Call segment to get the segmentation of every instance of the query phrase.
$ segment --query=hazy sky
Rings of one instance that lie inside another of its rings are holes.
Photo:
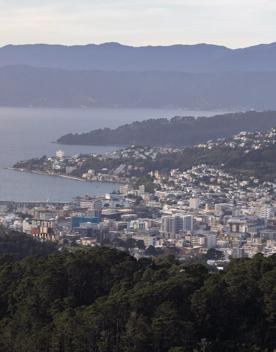
[[[276,42],[276,0],[74,0],[0,0],[0,46],[10,43],[52,43],[75,44],[97,43],[115,41],[131,45],[188,43],[187,44],[204,42],[221,44],[231,47],[241,47],[259,43]]]

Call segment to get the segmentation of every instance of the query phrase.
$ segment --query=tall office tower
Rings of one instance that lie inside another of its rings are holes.
[[[195,209],[195,210],[199,208],[200,202],[199,198],[197,198],[193,197],[195,198],[190,198],[189,203],[189,208],[191,209]]]
[[[91,203],[91,207],[89,211],[89,214],[100,219],[101,219],[102,211],[102,201],[98,199],[93,199],[93,201]]]
[[[184,232],[192,232],[194,227],[194,221],[193,216],[189,215],[184,215],[183,217],[182,215],[183,227],[184,228],[182,228]]]
[[[176,215],[168,216],[163,216],[161,219],[161,231],[166,237],[171,236],[173,236],[180,233],[181,232],[192,232],[193,230],[193,217],[190,215],[174,214]]]

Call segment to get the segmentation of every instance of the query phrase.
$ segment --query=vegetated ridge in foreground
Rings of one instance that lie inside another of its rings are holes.
[[[276,308],[276,255],[266,258],[259,254],[252,259],[233,260],[224,272],[209,273],[205,266],[198,264],[184,265],[171,256],[153,260],[145,258],[137,260],[125,253],[105,248],[79,250],[72,252],[56,252],[47,256],[26,257],[22,260],[15,261],[6,256],[0,258],[0,350],[7,352],[124,352],[174,352],[219,351],[230,352],[265,351],[269,352],[275,350]]]
[[[115,129],[106,128],[94,130],[87,133],[76,134],[70,133],[58,139],[57,142],[62,144],[83,145],[130,145],[134,144],[139,145],[162,146],[185,146],[205,142],[212,139],[229,137],[241,131],[259,131],[261,132],[276,126],[276,112],[273,111],[261,112],[250,111],[245,113],[232,113],[214,116],[209,118],[205,117],[175,117],[171,119],[151,119],[139,122],[123,125]]]
[[[46,256],[56,251],[57,247],[54,243],[50,242],[42,242],[34,240],[31,236],[26,235],[16,231],[8,230],[0,226],[0,258],[6,258],[3,260],[16,261],[22,259],[29,256]]]

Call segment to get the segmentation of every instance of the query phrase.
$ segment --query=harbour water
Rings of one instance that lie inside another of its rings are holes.
[[[43,109],[21,108],[0,108],[0,200],[13,201],[69,201],[74,197],[80,195],[90,195],[103,194],[114,190],[119,186],[114,184],[94,182],[92,183],[21,172],[7,169],[17,162],[23,160],[44,155],[50,156],[54,154],[57,149],[61,149],[68,155],[83,153],[105,153],[116,148],[108,146],[60,146],[52,142],[59,137],[70,132],[83,132],[102,127],[115,127],[125,123],[152,118],[172,117],[177,115],[186,116],[213,116],[215,112],[175,110],[141,109]]]

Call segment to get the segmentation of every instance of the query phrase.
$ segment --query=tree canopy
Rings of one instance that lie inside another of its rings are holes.
[[[276,318],[276,255],[266,258],[258,254],[252,259],[235,260],[222,272],[210,273],[205,266],[198,264],[186,265],[177,261],[173,256],[155,259],[144,258],[137,260],[125,253],[106,248],[78,249],[73,252],[55,252],[45,256],[34,256],[15,261],[4,260],[3,256],[0,265],[0,351],[10,352],[133,352],[234,351],[273,351],[276,347],[275,340]]]

